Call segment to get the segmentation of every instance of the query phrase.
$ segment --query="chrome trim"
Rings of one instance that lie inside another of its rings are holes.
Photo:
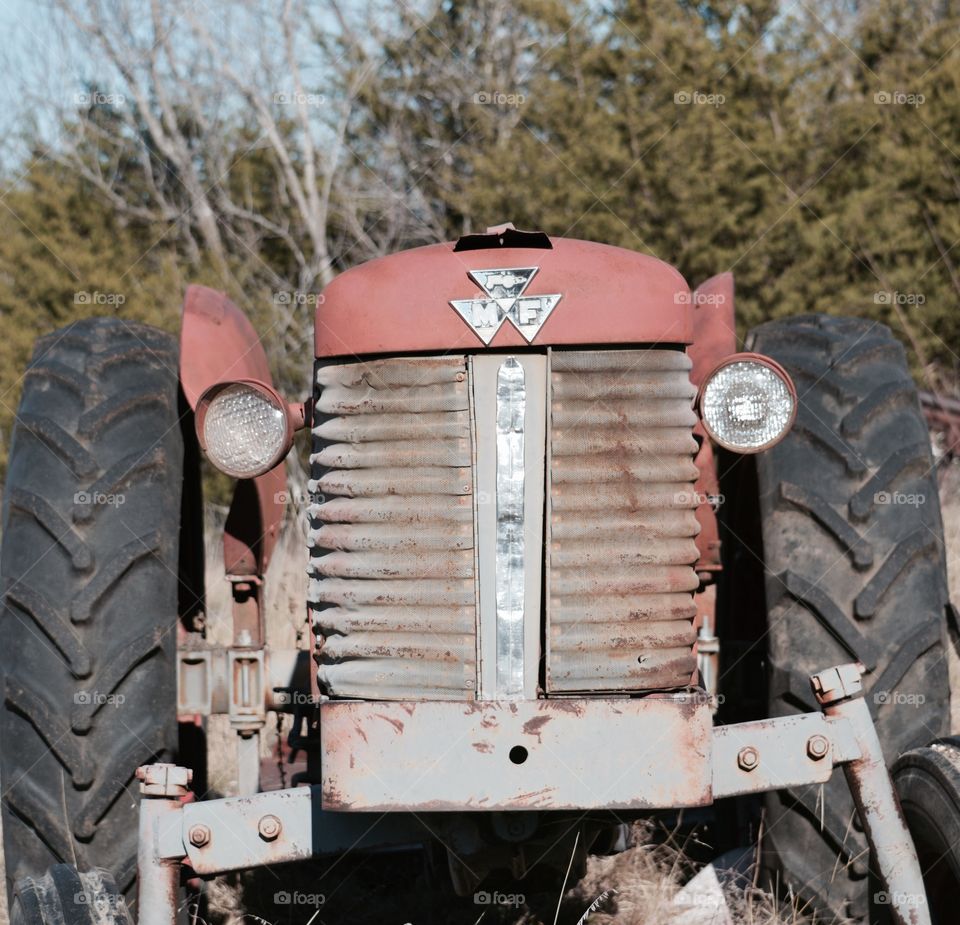
[[[525,475],[524,432],[526,397],[524,369],[515,357],[508,357],[500,366],[497,379],[497,452],[496,553],[497,649],[496,696],[501,699],[522,699],[524,687],[524,596],[525,586],[524,563],[524,479]]]

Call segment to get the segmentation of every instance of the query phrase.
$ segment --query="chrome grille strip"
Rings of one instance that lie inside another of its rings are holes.
[[[525,468],[524,435],[526,400],[524,369],[515,358],[509,357],[500,367],[497,380],[497,498],[496,575],[497,621],[496,629],[497,643],[496,698],[501,699],[522,699],[524,687],[524,593],[525,587],[524,564],[524,500]]]

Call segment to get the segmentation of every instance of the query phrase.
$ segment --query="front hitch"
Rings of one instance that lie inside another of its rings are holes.
[[[324,786],[283,790],[205,802],[181,803],[190,772],[172,765],[149,765],[138,770],[143,795],[138,858],[140,925],[175,925],[180,864],[185,861],[201,876],[365,849],[407,845],[422,839],[428,815],[492,808],[531,808],[523,767],[504,758],[503,772],[451,776],[448,769],[458,765],[457,742],[462,738],[476,766],[516,750],[515,737],[528,735],[531,758],[538,745],[548,760],[534,767],[541,777],[538,810],[594,801],[580,774],[570,775],[589,735],[596,735],[590,716],[617,717],[622,766],[628,768],[634,787],[608,789],[616,806],[680,809],[682,789],[664,787],[662,763],[671,743],[652,749],[649,724],[654,721],[668,738],[680,734],[667,712],[694,718],[709,712],[702,691],[647,699],[570,701],[558,714],[552,701],[341,704],[356,711],[368,706],[378,711],[379,727],[350,712],[330,712],[325,749],[335,740],[348,754],[337,759],[353,768],[355,792],[340,794],[336,812],[331,781],[348,786],[332,762],[324,762]],[[826,782],[837,765],[843,768],[880,876],[895,925],[930,925],[931,918],[916,850],[904,820],[868,706],[862,696],[861,665],[848,663],[815,674],[810,680],[823,711],[682,732],[699,746],[686,751],[690,791],[698,804],[730,796]],[[426,734],[436,735],[438,719],[444,723],[447,761],[443,770],[425,743]],[[360,771],[366,767],[373,779],[414,780],[424,777],[423,786],[389,787],[375,793]],[[437,793],[419,763],[424,763],[444,783],[449,800],[438,806]],[[336,726],[345,722],[364,725],[363,737],[341,737]],[[488,748],[473,748],[474,721],[489,736]],[[525,711],[541,711],[540,722],[530,722]],[[402,710],[405,722],[391,722],[394,709]],[[379,811],[371,826],[371,808]],[[515,785],[508,768],[516,768]],[[376,808],[363,804],[376,798]]]

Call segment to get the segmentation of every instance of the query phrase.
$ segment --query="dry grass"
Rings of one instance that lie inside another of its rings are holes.
[[[254,871],[210,883],[208,897],[209,913],[203,920],[210,925],[240,925],[249,920],[277,925],[316,925],[344,922],[353,925],[380,925],[384,922],[442,925],[469,923],[476,925],[604,925],[674,925],[681,911],[692,907],[676,905],[675,898],[692,871],[682,848],[652,838],[652,826],[637,824],[638,846],[614,856],[590,858],[585,877],[562,892],[559,883],[549,888],[531,888],[522,881],[500,886],[500,892],[523,895],[519,905],[494,907],[452,896],[441,871],[433,870],[424,855],[412,854],[349,858],[342,862],[314,863],[273,871]],[[733,920],[744,925],[813,925],[809,920],[750,885],[724,887]],[[274,901],[278,892],[305,897],[324,897],[322,902],[291,907]]]

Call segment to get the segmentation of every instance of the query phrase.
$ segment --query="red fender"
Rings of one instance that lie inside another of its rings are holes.
[[[267,358],[259,338],[246,316],[221,292],[200,285],[192,285],[187,289],[183,309],[180,343],[180,380],[186,399],[194,411],[203,392],[217,382],[247,378],[272,384]],[[279,465],[272,470],[254,479],[237,481],[225,527],[223,550],[226,573],[232,576],[262,576],[265,572],[277,540],[284,513],[287,486],[285,466]]]

